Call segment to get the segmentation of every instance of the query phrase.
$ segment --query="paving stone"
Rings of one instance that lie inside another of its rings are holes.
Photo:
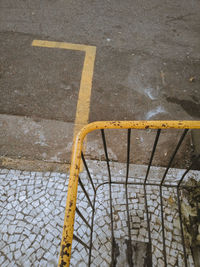
[[[57,224],[52,215],[48,216],[50,217],[50,222],[49,222],[52,227],[56,229],[57,227],[56,226]]]
[[[157,248],[155,250],[155,254],[158,259],[163,257],[163,255],[161,251]]]
[[[10,246],[10,251],[12,251],[12,253],[15,249],[16,245],[15,243],[12,243],[8,246]]]
[[[166,236],[166,240],[167,239],[170,241],[172,241],[172,233],[171,232],[167,232]]]
[[[42,248],[46,250],[48,250],[50,248],[51,244],[52,243],[46,240],[42,240],[41,245]]]
[[[3,263],[2,263],[1,267],[8,267],[9,265],[9,260],[7,260]]]
[[[24,228],[22,227],[16,227],[15,232],[16,233],[22,233]]]
[[[37,235],[36,240],[36,241],[40,243],[41,239],[42,241],[42,236],[41,235]]]
[[[22,255],[20,250],[18,250],[14,252],[14,256],[15,260],[18,260],[21,256]]]
[[[4,240],[2,241],[6,241],[4,242],[8,241],[8,234],[6,233],[4,234],[2,239]]]
[[[47,231],[44,227],[41,231],[41,235],[44,236],[46,236],[47,232]]]
[[[50,252],[47,252],[43,255],[44,259],[48,260],[48,261],[52,259],[53,256],[52,255]]]
[[[47,233],[47,235],[45,236],[47,240],[51,241],[55,238],[54,237],[51,233]]]
[[[29,239],[31,243],[35,240],[36,236],[35,234],[30,234],[29,237]]]
[[[39,200],[35,200],[37,201],[32,202],[32,206],[35,208],[37,208],[39,205]]]
[[[7,232],[9,232],[7,233],[12,235],[15,231],[16,227],[16,225],[9,225],[8,228]]]
[[[7,209],[10,210],[12,209],[12,206],[9,202],[6,206]]]
[[[0,227],[1,233],[7,233],[8,226],[6,225],[1,225]]]
[[[24,195],[22,196],[20,196],[19,199],[20,202],[24,201],[26,198],[26,196]]]
[[[95,266],[101,266],[102,261],[103,261],[101,257],[99,256],[97,257],[96,257],[93,263],[97,265]]]
[[[24,245],[25,249],[28,249],[30,247],[31,243],[31,241],[27,238],[26,238],[23,243],[23,247]]]
[[[34,241],[32,245],[32,246],[35,250],[36,251],[39,247],[40,249],[40,245],[39,242],[35,241]]]
[[[4,255],[7,255],[10,251],[9,245],[5,246],[5,243],[1,241],[0,244],[4,244],[0,246],[1,250],[3,251]]]
[[[21,213],[17,213],[16,216],[17,221],[18,220],[22,220],[24,217],[25,216]]]
[[[140,223],[141,221],[139,217],[134,216],[134,217],[131,218],[134,225],[135,222],[136,223]]]
[[[0,240],[0,249],[4,248],[6,244],[3,240]]]
[[[45,252],[45,250],[41,248],[39,250],[38,248],[36,255],[37,259],[41,259],[41,258]]]
[[[4,212],[6,226],[9,225],[15,216],[16,226],[15,232],[18,236],[9,237],[4,235],[2,231],[2,241],[8,243],[17,242],[16,245],[17,252],[20,248],[25,254],[27,250],[32,253],[29,258],[29,262],[40,262],[35,266],[51,266],[42,258],[43,254],[58,255],[64,215],[64,211],[66,200],[66,174],[60,174],[56,173],[50,176],[50,173],[30,173],[34,179],[30,179],[29,171],[22,176],[16,176],[17,185],[19,185],[15,198],[26,197],[23,202],[12,201],[12,206],[9,206],[7,202],[5,206],[9,208]],[[108,185],[98,189],[96,205],[94,229],[94,248],[92,252],[95,256],[94,260],[99,257],[99,250],[103,258],[99,259],[100,266],[109,266],[107,261],[110,255],[107,255],[107,259],[103,259],[106,255],[104,249],[111,251],[111,246],[109,239],[110,233],[109,202]],[[130,197],[129,201],[131,213],[130,216],[133,220],[133,227],[137,225],[138,230],[133,228],[131,231],[137,240],[146,240],[147,233],[146,228],[147,227],[144,203],[144,194],[142,186],[136,186],[133,191],[128,193]],[[114,225],[116,232],[119,237],[124,237],[127,233],[127,222],[124,187],[115,186],[112,188],[115,217],[116,221]],[[148,185],[147,193],[148,203],[148,207],[152,206],[152,230],[152,240],[153,248],[158,246],[162,248],[162,243],[155,242],[154,239],[161,235],[161,227],[160,215],[158,186],[150,191]],[[78,194],[81,211],[87,219],[92,212],[87,202],[83,192]],[[178,239],[180,234],[173,232],[173,214],[169,212],[171,210],[168,206],[169,211],[166,209],[164,213],[169,217],[165,217],[167,229],[167,232],[173,233]],[[171,237],[167,235],[166,245],[170,247],[167,254],[171,254],[171,249],[173,249],[171,257],[176,257],[176,252],[179,248],[175,240],[171,242]],[[78,224],[77,229],[84,239],[89,241],[89,229],[83,224]],[[85,250],[80,246],[76,246],[80,256],[78,266],[84,266]],[[16,183],[12,181],[13,173],[10,177],[10,182],[5,182],[4,190],[9,190],[10,186],[16,186]],[[93,191],[88,185],[88,180],[82,178],[88,192],[93,196]],[[29,241],[32,245],[26,250],[26,237],[22,234],[25,233],[29,235]],[[99,179],[107,181],[108,177],[100,174],[98,179],[94,177],[94,180],[97,184]],[[13,199],[16,188],[13,187],[14,191],[8,196],[11,201]],[[162,191],[165,197],[169,197],[173,192]],[[157,266],[160,255],[158,249],[155,261]],[[8,228],[0,225],[7,234]],[[21,249],[22,242],[18,240],[19,235],[21,240],[25,243]],[[41,257],[36,261],[37,254],[41,253]],[[81,175],[87,179],[86,172]],[[6,202],[8,198],[3,198],[2,201]],[[39,249],[43,249],[43,253],[39,252]],[[26,259],[23,255],[19,258]],[[121,180],[120,176],[115,179]],[[63,180],[59,179],[63,176]],[[11,227],[9,231],[13,231]],[[100,237],[99,241],[95,241]],[[122,211],[125,211],[124,215]],[[23,214],[26,214],[25,218]]]
[[[26,254],[30,259],[30,255],[34,252],[34,248],[30,247],[32,248],[27,249]]]
[[[1,264],[5,261],[5,257],[0,255],[0,264]]]
[[[160,267],[164,267],[165,265],[163,260],[162,259],[158,259],[158,266]]]
[[[171,264],[172,266],[176,266],[175,265],[177,261],[176,257],[171,256],[169,259],[169,264]]]
[[[40,261],[40,266],[43,267],[44,266],[48,266],[47,263],[47,261],[43,259]]]

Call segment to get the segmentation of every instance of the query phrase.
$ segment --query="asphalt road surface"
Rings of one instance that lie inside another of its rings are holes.
[[[200,17],[200,8],[198,0],[186,1],[168,1],[162,2],[157,0],[127,1],[76,1],[50,0],[38,1],[0,0],[0,112],[0,153],[2,166],[16,166],[21,162],[26,165],[35,162],[51,164],[64,164],[70,162],[72,140],[76,126],[78,97],[82,80],[91,78],[92,85],[88,83],[88,95],[78,104],[84,106],[87,101],[86,107],[79,117],[79,121],[84,123],[100,120],[193,120],[200,119]],[[31,46],[34,40],[54,41],[79,45],[96,49],[96,53],[91,57],[94,62],[94,66],[87,70],[84,64],[86,53],[80,49],[62,49],[58,46],[53,48]],[[131,160],[136,163],[147,163],[148,156],[143,155],[143,151],[151,151],[153,137],[144,137],[144,133],[138,132],[132,136],[138,146],[134,147],[135,155]],[[109,138],[111,145],[110,155],[113,160],[125,161],[125,144],[119,152],[118,143],[122,143],[127,138],[124,134],[119,140],[117,132],[113,132]],[[177,139],[177,133],[172,132],[162,141],[163,149],[162,153],[157,156],[157,164],[161,165],[166,156],[165,148],[174,147],[170,140]],[[89,146],[88,154],[97,159],[100,148],[100,142],[97,137],[92,136],[88,141]],[[187,149],[190,141],[186,141]]]

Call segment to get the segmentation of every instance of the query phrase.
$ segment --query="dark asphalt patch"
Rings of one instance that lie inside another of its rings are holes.
[[[33,36],[14,33],[0,33],[0,40],[1,44],[0,49],[1,58],[0,59],[0,86],[1,90],[0,105],[0,113],[5,114],[25,116],[39,118],[56,120],[68,122],[74,122],[75,118],[77,101],[84,58],[84,52],[36,47],[32,47]]]

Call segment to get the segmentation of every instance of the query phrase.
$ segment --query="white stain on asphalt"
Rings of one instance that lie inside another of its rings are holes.
[[[155,116],[156,115],[162,113],[169,113],[161,106],[160,106],[156,107],[156,108],[151,110],[148,112],[147,113],[145,117],[146,120],[148,120]]]

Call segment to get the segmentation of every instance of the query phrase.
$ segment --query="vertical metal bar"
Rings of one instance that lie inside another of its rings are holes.
[[[79,183],[86,197],[87,198],[89,203],[92,208],[93,210],[94,208],[88,194],[79,176]]]
[[[177,187],[177,195],[178,205],[179,219],[180,223],[181,235],[183,250],[184,256],[184,261],[185,267],[187,267],[188,266],[187,261],[187,257],[185,245],[184,233],[183,229],[182,218],[181,206],[180,202],[179,187]]]
[[[130,155],[130,141],[131,133],[131,129],[128,129],[127,142],[127,161],[126,176],[126,186],[128,182],[129,169]]]
[[[128,181],[129,171],[130,153],[130,145],[131,129],[128,129],[127,142],[127,160],[126,177],[126,182],[125,186],[126,190],[126,202],[127,218],[128,234],[129,238],[128,247],[128,258],[129,266],[132,267],[133,267],[132,254],[133,256],[132,249],[131,231],[130,224],[129,208],[128,199]]]
[[[92,245],[93,232],[94,218],[95,209],[96,197],[96,191],[95,189],[94,195],[93,206],[94,208],[92,214],[91,230],[90,241],[89,255],[88,266],[90,267],[91,263],[91,259]]]
[[[145,182],[144,183],[146,184],[150,169],[153,159],[157,145],[161,131],[161,129],[158,129],[157,132],[153,147],[150,159],[147,170],[145,178]]]
[[[88,221],[87,221],[78,208],[76,206],[76,211],[79,216],[86,224],[90,229],[92,228]]]
[[[91,175],[86,162],[84,156],[83,152],[81,152],[81,156],[84,166],[86,170],[91,183],[93,188],[94,192],[96,192],[95,187],[92,180]]]
[[[164,261],[165,267],[167,267],[167,262],[166,253],[165,238],[165,231],[164,218],[163,213],[164,213],[163,209],[163,205],[162,192],[162,185],[160,185],[160,197],[161,213],[161,217],[162,227],[162,231],[163,247],[163,251]]]
[[[200,155],[199,155],[196,157],[195,158],[191,164],[186,170],[183,174],[178,184],[178,186],[179,188],[186,175],[198,161],[200,157]]]
[[[150,250],[150,254],[149,256],[152,263],[152,247],[151,234],[150,221],[149,217],[148,206],[146,190],[146,185],[149,173],[154,156],[157,145],[161,131],[161,129],[158,129],[157,132],[154,143],[151,155],[148,166],[145,178],[144,184],[143,188],[144,187],[145,206],[146,213],[147,217],[147,221],[148,235]]]
[[[147,222],[148,236],[149,242],[147,256],[147,257],[152,265],[152,246],[151,233],[150,222],[148,208],[147,198],[146,189],[146,184],[143,185],[144,192],[145,204],[145,208],[147,220]]]
[[[73,239],[80,243],[82,245],[86,248],[89,249],[89,247],[86,243],[81,240],[83,239],[81,239],[77,236],[74,234],[73,235]]]
[[[110,208],[111,224],[111,235],[112,249],[111,256],[112,254],[112,259],[111,266],[114,266],[114,253],[115,241],[114,236],[113,219],[112,203],[112,199],[111,182],[112,182],[110,168],[108,155],[107,151],[107,147],[106,143],[105,134],[103,129],[101,129],[101,133],[102,137],[104,150],[106,158],[108,172],[109,180],[109,192],[110,204]]]
[[[146,193],[146,185],[145,183],[143,187],[144,187],[145,206],[146,213],[147,217],[146,215],[147,219],[147,224],[148,232],[148,236],[150,247],[151,253],[152,251],[152,246],[151,235],[150,222],[148,210],[147,196]]]
[[[182,244],[183,248],[184,258],[185,267],[189,266],[188,265],[187,262],[187,255],[185,246],[185,242],[183,226],[182,215],[181,207],[180,196],[180,186],[186,176],[186,175],[198,161],[200,157],[200,155],[198,155],[193,161],[183,174],[177,186],[177,193],[178,207],[179,217],[181,233]]]
[[[94,219],[95,208],[96,194],[96,190],[93,182],[91,176],[90,172],[85,159],[83,152],[81,152],[81,157],[85,168],[87,173],[93,189],[94,193],[93,205],[92,218],[91,225],[90,242],[89,251],[88,266],[90,267],[91,263],[91,260],[92,246],[93,231]]]
[[[163,205],[162,186],[166,177],[167,173],[169,169],[170,168],[175,156],[181,145],[184,139],[184,138],[188,131],[188,129],[185,129],[182,134],[176,147],[172,155],[165,171],[160,184],[160,195],[161,213],[162,231],[163,244],[163,248],[164,262],[166,267],[167,265],[166,251],[165,240],[165,226],[163,212],[164,214]]]
[[[167,173],[169,169],[170,168],[175,156],[183,141],[186,134],[187,134],[188,130],[189,129],[185,129],[182,134],[180,139],[172,155],[172,157],[171,157],[167,167],[161,181],[161,185],[163,184],[166,177]]]

